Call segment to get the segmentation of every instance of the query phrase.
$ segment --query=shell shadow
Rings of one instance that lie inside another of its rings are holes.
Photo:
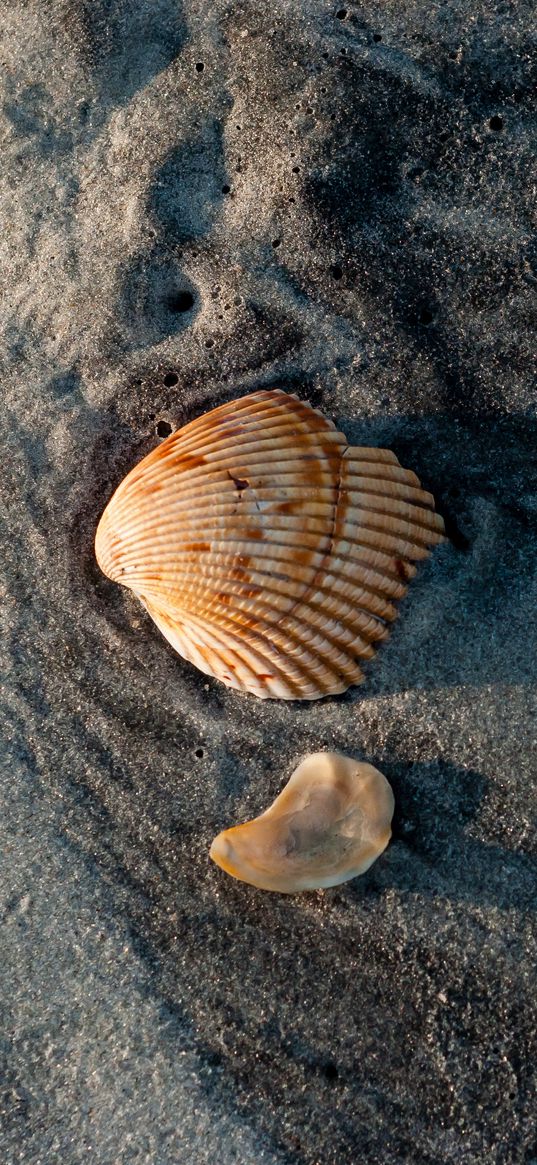
[[[424,418],[401,416],[365,424],[346,417],[337,422],[352,441],[392,447],[403,464],[416,471],[423,484],[435,497],[437,508],[445,520],[449,544],[436,550],[411,585],[390,640],[367,670],[367,694],[394,691],[394,684],[405,688],[506,683],[531,685],[535,683],[534,665],[537,649],[535,554],[537,550],[537,471],[534,452],[537,444],[537,419],[516,414],[511,417],[481,417],[464,421],[446,415]]]
[[[435,900],[441,898],[478,907],[493,907],[502,911],[517,910],[537,913],[537,861],[530,848],[513,850],[493,842],[486,844],[472,836],[474,823],[483,811],[489,796],[489,781],[475,770],[458,768],[441,760],[410,764],[383,758],[375,762],[388,778],[393,788],[396,802],[391,841],[383,861],[362,878],[348,884],[347,894],[357,902],[370,895],[379,898],[390,886],[400,894],[414,894]]]

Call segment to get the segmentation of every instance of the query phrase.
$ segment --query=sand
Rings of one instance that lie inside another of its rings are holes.
[[[535,16],[533,3],[388,1],[341,8],[318,2],[260,4],[158,0],[27,0],[2,5],[1,331],[2,335],[1,615],[2,737],[0,839],[3,1165],[176,1165],[257,1165],[534,1164],[537,1160],[536,726],[537,395],[535,389]],[[389,445],[435,495],[451,536],[419,572],[388,645],[367,669],[367,682],[340,698],[304,705],[264,702],[234,694],[177,658],[131,595],[101,577],[92,554],[97,518],[122,475],[168,431],[222,401],[271,384],[288,388],[321,408],[355,443]],[[397,804],[393,843],[369,873],[339,889],[284,898],[234,882],[207,860],[214,833],[268,806],[303,754],[324,747],[344,750],[381,768],[393,785]]]

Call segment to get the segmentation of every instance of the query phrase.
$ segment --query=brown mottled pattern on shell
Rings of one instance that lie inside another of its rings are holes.
[[[134,590],[172,646],[202,670],[231,686],[264,697],[312,699],[342,691],[364,678],[358,661],[371,658],[396,614],[395,601],[403,597],[418,561],[443,537],[443,523],[415,474],[402,468],[392,451],[349,447],[343,435],[314,408],[279,390],[265,390],[222,406],[188,424],[148,455],[120,484],[104,513],[97,532],[96,555],[104,573]]]

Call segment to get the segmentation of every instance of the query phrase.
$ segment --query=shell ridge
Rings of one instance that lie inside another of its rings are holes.
[[[347,446],[340,458],[338,466],[338,476],[335,488],[335,499],[333,505],[333,511],[331,521],[331,528],[328,534],[328,540],[329,544],[321,562],[318,567],[314,576],[302,596],[298,596],[296,602],[286,616],[286,620],[292,615],[299,603],[305,603],[308,593],[312,592],[316,584],[319,574],[328,560],[333,551],[333,544],[336,526],[337,513],[340,497],[343,456],[344,457]]]
[[[253,464],[245,460],[241,462],[234,454],[217,463],[206,463],[195,468],[186,467],[180,475],[185,478],[185,484],[180,486],[179,495],[184,502],[199,495],[200,482],[205,482],[204,493],[217,492],[227,478],[228,470],[233,469],[233,476],[242,477],[252,473],[256,466],[257,453],[252,455]],[[296,453],[286,456],[281,451],[264,464],[270,464],[277,468],[278,480],[287,479],[292,483],[302,480],[303,489],[312,488],[307,482],[311,471],[308,464],[319,460],[319,455],[315,452],[316,446],[311,446],[309,452],[300,457]],[[118,506],[127,507],[132,503],[132,497],[144,483],[138,478],[131,483],[127,492],[120,487],[113,496]],[[161,471],[153,475],[152,484],[160,486],[162,492],[171,487],[171,480],[166,483],[166,477],[172,478],[172,474],[164,475]],[[172,464],[169,468],[175,471],[179,468],[179,464]],[[270,488],[270,482],[263,488]],[[177,481],[173,484],[177,490]],[[270,477],[268,473],[262,475]]]
[[[286,541],[271,541],[269,545],[261,538],[251,538],[243,537],[240,543],[241,549],[251,554],[255,553],[261,558],[270,558],[272,551],[279,564],[292,566],[290,561],[292,557],[289,552],[294,544],[291,538]],[[213,538],[213,548],[207,554],[219,553],[219,546],[237,546],[237,541],[233,538]],[[125,566],[135,566],[135,561],[139,554],[140,542],[130,548],[129,554],[124,554],[123,562]],[[323,555],[323,550],[315,550],[313,545],[306,548],[313,558]],[[149,539],[150,545],[159,546],[158,540]],[[160,563],[165,564],[168,556],[161,556]],[[174,562],[173,554],[171,551],[168,557],[169,562]],[[312,563],[307,566],[308,571],[312,569]],[[143,547],[143,539],[140,543]]]
[[[361,605],[363,609],[389,621],[395,619],[397,612],[395,605],[387,599],[386,595],[360,579],[356,581],[342,574],[329,573],[317,583],[317,593],[321,596],[312,603],[315,609],[320,605],[325,609],[330,610],[330,600],[337,601],[339,611],[346,607],[350,611],[357,605]],[[254,583],[249,572],[246,578],[231,578],[222,583],[221,575],[215,571],[205,575],[205,587],[208,594],[221,592],[224,585],[227,589],[225,593],[236,596],[238,604],[265,605],[281,616],[284,612],[274,604],[269,604],[264,598],[260,587]],[[281,588],[273,587],[270,572],[266,571],[263,577],[263,592],[267,595],[276,595],[281,598],[287,593]],[[199,580],[199,571],[195,570],[188,572],[184,570],[180,573],[182,578],[192,578],[193,584]],[[354,594],[345,596],[343,591],[351,587]],[[407,588],[402,587],[402,592],[397,597],[402,597]],[[292,592],[288,592],[291,599]],[[366,606],[369,601],[372,605]]]
[[[419,526],[429,530],[439,530],[444,527],[441,516],[433,509],[404,500],[380,495],[378,504],[369,504],[373,495],[369,492],[361,494],[353,491],[351,495],[353,507],[373,513],[388,516],[400,517],[406,513],[410,524]],[[381,502],[387,507],[382,509]]]
[[[261,572],[266,576],[284,582],[310,585],[301,576],[301,571],[314,569],[318,574],[325,555],[322,550],[310,549],[311,558],[307,566],[294,562],[289,552],[293,547],[293,540],[264,544],[255,539],[251,541],[243,538],[240,550],[249,549],[257,555],[260,564],[271,559],[281,565],[281,570],[267,569]],[[393,568],[393,573],[383,564],[378,569],[366,559],[363,568],[373,572],[380,581],[387,581],[399,588],[407,577],[407,573],[416,570],[409,561],[400,572],[396,574],[396,562],[403,559],[390,558],[385,552],[385,542],[380,542],[384,549],[374,553],[379,559],[386,560]],[[206,552],[199,548],[205,543],[195,544],[188,554],[197,556],[186,561],[210,564],[211,560],[232,567],[235,555],[226,554],[220,548],[227,545],[236,546],[235,539],[215,539],[212,546]],[[346,544],[346,554],[339,551],[337,557],[333,555],[332,572],[342,577],[361,564],[360,556],[352,552],[363,548],[368,552],[371,548],[368,544],[356,541],[353,545]],[[185,574],[195,574],[195,571],[185,571],[184,567],[175,565],[175,555],[160,556],[158,578],[163,578],[165,566],[169,561],[171,578],[175,579]],[[127,585],[128,568],[135,570],[135,560],[140,552],[136,545],[123,555],[123,575],[121,580]],[[152,579],[148,572],[143,576],[133,575],[139,589]],[[295,603],[303,601],[304,591],[296,595]],[[394,597],[402,598],[407,588],[402,591]],[[317,579],[316,586],[322,587],[321,579]],[[319,564],[319,555],[323,555]]]
[[[388,495],[393,496],[404,496],[406,486],[410,491],[412,495],[417,494],[413,499],[424,504],[433,498],[421,488],[415,474],[410,475],[418,483],[417,488],[399,475],[396,479],[381,475],[371,479],[369,474],[364,475],[353,472],[348,474],[347,492],[352,494],[359,487],[361,492],[376,493],[380,496]],[[189,482],[181,488],[181,499],[185,503],[200,495],[199,484],[199,478],[203,478],[204,473],[197,474],[196,483],[192,483],[192,471],[188,473]],[[121,484],[112,496],[115,506],[122,510],[130,505],[130,496],[124,487],[130,478],[129,473],[127,477]],[[221,489],[222,479],[215,467],[214,476],[210,486],[211,493],[218,493]],[[278,479],[288,475],[290,479],[295,479],[295,473],[285,473],[278,473]],[[136,489],[140,484],[140,479],[136,479],[133,483]],[[373,481],[380,489],[372,490]],[[400,468],[400,474],[408,474],[406,470]],[[352,483],[352,479],[358,479],[355,487]],[[282,465],[287,465],[289,461],[283,461]],[[321,488],[330,489],[334,487],[326,486]],[[386,489],[388,481],[390,488]],[[206,494],[207,500],[211,494]]]
[[[154,462],[144,475],[136,476],[129,484],[128,489],[119,488],[121,497],[126,500],[136,494],[141,485],[150,483],[166,488],[174,478],[174,484],[177,488],[179,477],[184,478],[189,492],[195,493],[199,479],[218,484],[224,479],[227,471],[236,467],[236,475],[241,476],[241,468],[248,466],[249,472],[258,464],[259,450],[257,444],[249,446],[241,461],[236,450],[219,454],[218,460],[205,455],[198,457],[196,466],[192,464],[194,456],[189,460],[189,455],[175,455],[167,461],[161,460]],[[288,451],[273,452],[272,457],[266,456],[265,464],[284,465],[305,465],[311,457],[311,453],[305,452],[301,458],[297,458],[296,452]],[[314,451],[317,447],[312,444],[307,450]]]
[[[363,462],[349,463],[349,469],[348,478],[350,483],[355,478],[372,478],[382,483],[386,482],[399,483],[421,490],[420,480],[413,471],[407,470],[400,466],[389,463],[385,464],[381,462]],[[371,473],[372,468],[376,471]]]
[[[239,649],[236,653],[241,659],[245,642],[259,659],[261,674],[267,674],[267,666],[276,672],[274,678],[287,683],[290,688],[295,694],[292,698],[300,698],[300,688],[298,680],[294,681],[287,672],[282,673],[278,658],[278,648],[253,628],[248,628],[244,638],[244,644],[239,640]],[[238,636],[236,624],[230,618],[227,612],[222,612],[217,620],[212,620],[210,625],[212,633],[216,639],[215,626],[218,626],[219,632],[235,640]],[[300,660],[295,655],[292,660],[296,670],[311,684],[318,683],[318,678],[315,672],[301,654]],[[188,620],[205,635],[207,625],[203,617],[194,613],[189,613]],[[322,662],[310,656],[311,662],[321,667]],[[257,681],[258,675],[253,668],[248,667]],[[304,650],[304,645],[301,641],[296,645]]]
[[[395,518],[391,515],[385,515],[387,520],[386,524],[382,524],[378,521],[368,518],[364,520],[351,516],[346,516],[345,525],[354,526],[384,535],[399,537],[410,544],[418,547],[427,546],[445,540],[438,530],[419,525],[415,523]],[[378,514],[380,519],[380,512],[369,510],[365,507],[360,507],[360,512]]]
[[[421,545],[413,544],[396,537],[366,526],[355,527],[360,530],[360,537],[353,539],[356,549],[364,548],[376,550],[398,560],[419,560],[428,556],[428,550]],[[343,536],[345,541],[349,541]]]
[[[318,588],[328,600],[333,596],[339,600],[347,598],[346,605],[350,606],[356,595],[347,592],[349,587],[354,592],[365,595],[376,603],[381,603],[382,609],[377,611],[372,606],[373,614],[381,614],[381,619],[394,620],[397,614],[395,603],[388,600],[403,599],[409,588],[399,581],[390,589],[374,588],[373,584],[356,577],[354,573],[348,574],[342,572],[338,574],[331,573],[318,583]],[[295,602],[295,592],[286,591],[282,580],[274,579],[270,572],[257,569],[255,572],[249,571],[246,579],[226,579],[226,586],[234,588],[232,592],[242,598],[245,594],[258,602],[263,602],[259,594],[261,587],[266,594],[273,594],[281,599],[288,598]],[[213,569],[206,572],[206,592],[212,594],[214,588],[222,586],[220,573]],[[191,579],[199,594],[199,571],[182,569],[180,578]],[[176,578],[175,574],[169,578],[171,585]],[[278,612],[277,606],[273,605],[272,609]],[[168,590],[163,586],[163,593]]]
[[[332,673],[335,680],[340,678],[333,666],[328,667],[326,659],[322,659],[312,654],[306,641],[286,630],[285,638],[296,644],[297,652],[293,653],[290,657],[297,670],[313,685],[320,683],[320,677],[317,673],[324,668]],[[244,640],[249,643],[254,639],[256,644],[260,641],[264,652],[268,652],[263,657],[265,661],[270,660],[270,667],[275,667],[280,675],[281,671],[278,661],[278,648],[266,639],[264,635],[253,627],[247,627],[244,636]],[[229,616],[227,610],[218,615],[218,625],[225,633],[233,636],[237,634],[236,625]],[[328,694],[329,688],[320,694]],[[196,623],[200,622],[198,616]]]
[[[444,531],[444,523],[437,511],[394,499],[387,499],[387,509],[368,504],[370,494],[348,493],[349,508],[345,521],[358,525],[362,524],[359,516],[354,517],[353,510],[358,510],[358,515],[364,512],[403,521],[406,513],[411,527],[432,531],[433,537]],[[296,488],[297,497],[280,502],[266,499],[267,489],[253,487],[250,491],[255,494],[256,510],[262,502],[266,514],[273,514],[273,519],[283,526],[304,521],[304,516],[322,519],[331,508],[331,502],[319,501],[308,504],[303,496],[303,490]],[[169,524],[196,525],[196,511],[206,508],[206,496],[198,497],[198,503],[191,503],[184,517],[177,514],[177,502],[168,501],[163,496],[159,528],[163,530]],[[212,522],[222,516],[233,515],[236,507],[236,488],[224,490],[227,499],[212,507]],[[301,500],[306,512],[298,509],[298,513],[281,513],[281,506],[297,507]],[[148,519],[143,517],[137,522],[129,522],[129,530],[141,529]],[[241,515],[248,505],[248,496],[246,488],[241,497]],[[333,487],[325,487],[317,492],[324,494],[333,493]],[[222,488],[214,490],[214,496],[221,496]],[[423,521],[418,520],[423,515]],[[274,506],[273,511],[268,508]]]
[[[427,510],[432,509],[432,505],[428,504],[427,498],[433,498],[421,490],[401,482],[382,478],[359,477],[353,479],[347,478],[346,482],[342,489],[342,494],[351,497],[369,497],[376,500],[399,501],[403,504],[407,502]]]
[[[395,562],[383,553],[377,556],[394,566],[394,573],[390,572],[385,564],[376,566],[366,559],[363,563],[360,558],[347,551],[344,557],[340,550],[331,563],[329,574],[334,574],[345,586],[346,581],[353,582],[356,569],[375,576],[376,588],[372,582],[366,584],[374,593],[387,594],[396,599],[403,598],[407,590],[405,582],[408,573],[415,569],[409,562],[400,574],[395,573]],[[226,570],[232,570],[237,556],[213,550],[202,551],[198,548],[193,548],[180,566],[175,566],[174,557],[170,557],[169,579],[171,583],[182,577],[197,579],[199,591],[199,564],[203,563],[206,576],[218,578],[217,566],[221,565]],[[271,588],[274,581],[292,586],[301,582],[301,567],[291,561],[287,553],[276,560],[287,569],[280,571],[260,568],[264,559],[260,556],[260,548],[254,543],[258,556],[257,574],[263,576],[263,585]],[[161,580],[166,577],[165,571],[166,559],[161,559],[158,576]],[[148,575],[144,579],[138,578],[137,583],[140,588],[143,581],[147,587]],[[335,584],[331,581],[326,586],[328,593],[332,592]],[[319,579],[316,584],[319,589],[325,589],[325,584]],[[270,549],[265,548],[265,560],[270,560]],[[290,547],[284,543],[280,548],[287,552]],[[301,602],[301,595],[295,595],[294,602]],[[283,587],[277,586],[275,590],[283,594]],[[251,585],[249,573],[246,585]],[[129,557],[125,556],[124,562],[128,563]]]
[[[344,647],[349,646],[349,636],[352,636],[354,654],[360,646],[362,658],[371,658],[375,650],[371,645],[381,637],[370,633],[371,613],[360,608],[349,609],[345,612],[331,618],[332,628],[326,618],[325,609],[321,603],[310,604],[310,611],[317,617],[304,626],[296,615],[286,615],[286,619],[292,618],[292,622],[283,631],[277,623],[259,614],[253,624],[246,616],[243,608],[238,606],[238,611],[243,617],[243,624],[247,633],[258,633],[260,624],[269,631],[277,647],[289,649],[288,640],[299,649],[309,646],[306,630],[318,637],[321,631],[325,638],[338,652]],[[217,622],[226,615],[229,608],[224,608],[216,602],[207,608],[207,613]],[[268,608],[269,613],[274,610],[268,604],[260,602],[259,607]],[[352,619],[363,615],[362,625],[358,625]],[[233,623],[241,621],[236,614]],[[353,662],[351,653],[347,652],[347,656]],[[384,625],[382,639],[387,632]]]
[[[182,498],[180,511],[176,503],[163,499],[157,526],[161,537],[168,530],[183,526],[195,525],[195,516],[198,509],[204,513],[205,503],[211,500],[211,496],[221,496],[222,490],[218,489],[212,494],[204,497],[203,501],[199,505],[185,506],[190,497],[186,497],[184,507]],[[232,486],[231,480],[226,482],[227,500],[217,508],[217,516],[235,516],[239,502],[236,496],[236,487]],[[149,520],[146,514],[134,520],[128,521],[129,534],[148,528],[151,532],[151,542],[154,538],[155,520]],[[257,506],[261,506],[264,516],[274,512],[268,508],[280,504],[275,500],[264,500],[262,489],[256,489],[257,501]],[[320,521],[330,513],[331,503],[327,501],[318,502],[318,506],[324,508],[325,513],[317,515]],[[250,509],[244,493],[240,505],[244,509],[249,508],[249,513],[252,517],[259,509],[255,506]],[[279,516],[293,518],[297,522],[301,521],[302,513]],[[326,487],[322,492],[327,494],[334,492]],[[197,530],[203,529],[197,522]],[[304,503],[304,496],[299,500]],[[195,541],[199,541],[198,535]]]
[[[334,424],[317,411],[308,406],[309,413],[297,410],[296,404],[301,404],[295,396],[276,390],[278,394],[278,399],[262,402],[271,406],[260,411],[252,408],[248,404],[257,393],[219,407],[204,417],[195,419],[173,434],[149,453],[140,477],[152,472],[157,465],[172,461],[180,455],[186,455],[193,449],[197,449],[203,440],[204,447],[211,448],[215,442],[224,444],[230,438],[230,433],[221,433],[220,418],[214,419],[222,408],[228,408],[227,417],[233,420],[236,409],[229,406],[238,406],[246,402],[240,411],[246,413],[252,427],[250,431],[252,437],[257,429],[266,427],[262,423],[268,413],[272,424],[276,425],[279,432],[282,427],[300,426],[301,436],[309,436],[312,442],[322,432],[327,439],[346,443],[344,435],[339,432]],[[292,399],[295,405],[294,412],[288,409],[282,412],[282,397],[287,400]],[[311,427],[311,416],[315,416],[321,423],[314,431]],[[213,440],[207,440],[207,433],[213,434]],[[237,439],[238,433],[233,433],[233,440]]]
[[[197,617],[190,611],[185,619],[185,634],[191,653],[193,648],[197,656],[203,660],[203,666],[188,654],[187,658],[207,674],[222,679],[228,670],[233,673],[227,682],[231,681],[240,688],[248,690],[247,686],[236,672],[248,673],[257,687],[259,674],[267,676],[267,656],[258,654],[251,644],[246,645],[258,661],[257,671],[245,652],[245,643],[236,642],[236,636],[226,628],[222,628]],[[284,679],[289,691],[296,691],[296,686],[288,675],[281,677],[278,669],[274,679]],[[218,659],[220,675],[206,657],[207,651]],[[176,620],[166,612],[164,618],[166,622],[170,622],[175,630]],[[224,652],[230,653],[237,663],[232,665],[225,659]]]
[[[176,651],[180,651],[181,656],[193,664],[206,674],[206,662],[191,639],[182,623],[181,624],[167,612],[162,610],[159,606],[140,594],[140,600],[160,631]]]
[[[377,619],[384,622],[394,620],[397,615],[397,608],[382,596],[378,596],[376,592],[371,592],[375,606],[367,606],[368,597],[367,588],[358,585],[354,588],[357,594],[349,597],[341,596],[334,584],[322,581],[317,584],[317,592],[305,601],[312,612],[329,613],[331,617],[337,617],[342,626],[350,626],[349,621],[355,612],[361,612],[369,618],[373,615]],[[209,600],[204,607],[209,614],[217,605],[221,594],[231,595],[235,600],[234,611],[246,615],[250,609],[272,612],[276,622],[293,615],[291,608],[286,611],[283,604],[272,603],[260,593],[249,594],[250,587],[248,583],[244,585],[238,582],[227,583],[236,589],[229,591],[222,591],[223,585],[218,576],[213,575],[214,587],[207,586],[202,596],[198,586],[194,592],[204,604],[206,594]],[[291,599],[294,607],[296,603],[294,595],[272,588],[269,584],[265,584],[263,589],[266,596],[273,594],[278,598]],[[164,587],[158,593],[166,600],[167,591]],[[192,587],[196,584],[197,574],[192,572]],[[327,600],[333,599],[335,611]],[[376,601],[380,599],[381,610]]]
[[[358,554],[352,554],[353,546],[349,545],[346,550],[338,549],[338,557],[334,559],[334,567],[345,584],[348,578],[354,579],[356,570],[375,575],[375,583],[367,584],[377,593],[399,599],[407,593],[407,572],[415,572],[415,566],[409,562],[405,564],[404,574],[397,570],[396,559],[380,551],[376,551],[366,546],[357,546]],[[239,556],[237,561],[237,553],[206,550],[205,552],[195,547],[191,550],[183,552],[181,565],[176,565],[172,557],[173,569],[169,574],[172,579],[181,575],[194,575],[199,579],[199,571],[192,569],[199,560],[210,577],[221,565],[225,570],[238,569],[248,570],[248,577],[261,576],[264,586],[268,578],[281,583],[293,580],[281,578],[280,571],[276,580],[276,574],[263,565],[264,560],[260,558],[252,571],[251,562],[244,568],[240,559],[248,556]],[[345,547],[345,540],[341,539],[340,547]]]

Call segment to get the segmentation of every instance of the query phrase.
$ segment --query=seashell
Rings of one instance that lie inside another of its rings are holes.
[[[286,786],[268,810],[255,819],[222,832],[213,841],[209,855],[221,868],[234,877],[262,889],[288,893],[337,885],[365,872],[386,847],[390,839],[394,800],[390,785],[382,773],[372,766],[334,752],[320,752],[309,756],[297,767]]]
[[[265,390],[232,401],[187,424],[150,453],[122,481],[104,511],[96,533],[96,556],[103,573],[133,590],[173,648],[202,671],[231,687],[265,698],[312,699],[341,692],[364,679],[360,661],[371,659],[379,642],[386,639],[400,599],[416,570],[414,563],[427,556],[431,545],[443,541],[443,522],[415,474],[401,467],[394,453],[381,449],[352,447],[330,421],[314,408],[279,390]]]

